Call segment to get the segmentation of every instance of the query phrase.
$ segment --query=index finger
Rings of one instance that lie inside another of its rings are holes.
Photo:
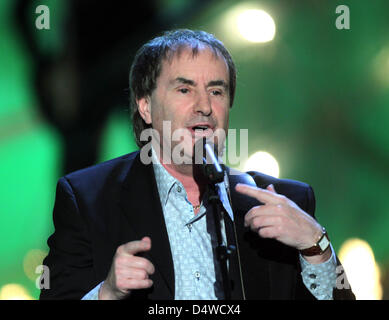
[[[272,204],[278,204],[280,200],[278,194],[272,192],[268,190],[255,187],[244,184],[238,183],[235,188],[237,192],[241,193],[256,199],[261,202],[267,204],[267,203]]]
[[[122,245],[123,251],[125,253],[130,255],[134,255],[141,252],[147,251],[151,249],[151,239],[147,237],[145,237],[140,240],[132,241],[125,243],[127,244]]]

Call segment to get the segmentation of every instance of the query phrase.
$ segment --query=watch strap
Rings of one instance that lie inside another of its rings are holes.
[[[310,256],[319,255],[323,254],[328,247],[330,243],[330,241],[329,237],[325,228],[323,226],[322,231],[322,233],[320,237],[316,243],[311,247],[301,250],[300,249],[300,253],[304,256]],[[325,248],[321,249],[323,248],[320,246],[320,243],[325,240],[326,244]]]

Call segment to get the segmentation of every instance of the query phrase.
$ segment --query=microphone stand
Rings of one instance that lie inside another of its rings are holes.
[[[228,273],[227,262],[232,251],[224,245],[221,232],[221,225],[220,220],[222,219],[221,210],[221,202],[219,198],[218,193],[216,189],[216,184],[210,183],[208,186],[209,195],[209,199],[212,206],[213,216],[217,239],[216,256],[220,266],[223,286],[226,300],[231,300],[231,288],[230,281]]]
[[[222,210],[222,203],[219,197],[217,184],[224,181],[225,171],[219,164],[216,159],[212,159],[213,163],[209,165],[206,159],[207,151],[203,150],[203,155],[202,159],[203,163],[202,167],[204,176],[207,178],[208,184],[209,200],[212,206],[214,224],[217,238],[216,257],[220,265],[223,287],[226,300],[231,300],[231,283],[229,277],[227,263],[233,249],[233,246],[227,248],[223,243],[221,228]],[[209,147],[210,146],[205,144],[205,137],[203,143],[203,148]]]

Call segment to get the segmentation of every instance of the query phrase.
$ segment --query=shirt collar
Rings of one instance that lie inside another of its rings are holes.
[[[173,187],[176,183],[179,183],[179,181],[169,174],[162,164],[160,162],[153,148],[151,148],[152,152],[152,160],[157,186],[162,204],[166,206],[167,199],[168,201],[169,194]]]
[[[170,192],[176,183],[183,188],[182,184],[176,179],[171,175],[168,172],[160,162],[157,156],[153,147],[151,147],[152,153],[152,161],[156,180],[157,186],[161,200],[161,203],[165,206],[169,196]],[[230,205],[229,197],[227,193],[229,188],[228,179],[226,174],[224,181],[218,184],[218,192],[219,196],[224,208],[230,217],[233,222],[234,219],[232,209]],[[188,224],[198,220],[205,214],[205,210],[203,210],[200,212],[187,223]]]

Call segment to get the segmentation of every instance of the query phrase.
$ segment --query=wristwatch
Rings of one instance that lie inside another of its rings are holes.
[[[312,247],[301,250],[300,251],[301,254],[305,256],[310,256],[319,255],[323,254],[330,244],[330,240],[326,230],[323,226],[322,228],[322,234],[321,234],[319,239]]]

